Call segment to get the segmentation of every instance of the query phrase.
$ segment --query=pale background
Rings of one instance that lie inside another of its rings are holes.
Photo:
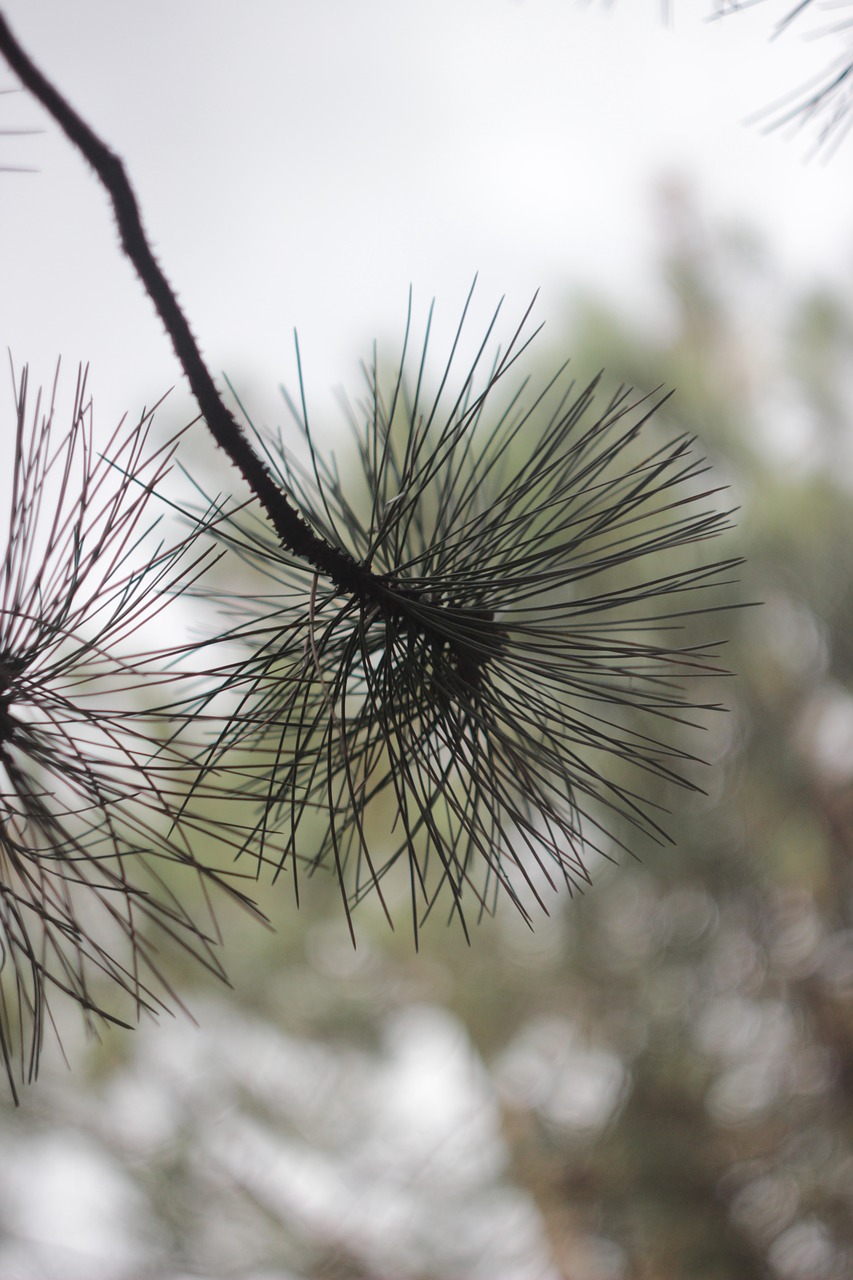
[[[814,135],[765,137],[742,120],[802,81],[832,53],[831,40],[802,41],[796,31],[770,43],[771,23],[789,7],[771,0],[725,21],[702,21],[713,4],[676,4],[668,25],[654,0],[609,5],[568,0],[244,1],[155,0],[138,7],[107,0],[9,0],[4,8],[20,39],[90,123],[126,160],[153,244],[185,306],[214,372],[224,368],[251,390],[262,417],[279,416],[276,385],[293,377],[292,330],[298,327],[312,405],[334,384],[353,381],[373,338],[399,340],[410,283],[421,315],[434,295],[443,331],[453,325],[475,272],[479,272],[478,302],[484,316],[504,293],[512,317],[541,289],[537,318],[548,322],[577,288],[597,291],[649,324],[667,323],[655,266],[660,246],[659,183],[685,183],[707,222],[756,226],[794,278],[851,276],[853,204],[849,145],[831,162],[806,160]],[[0,177],[0,337],[18,362],[30,359],[46,377],[59,353],[68,364],[89,360],[98,413],[111,417],[159,395],[180,378],[164,336],[118,247],[105,197],[77,156],[23,94],[2,99],[3,124],[46,127],[41,137],[0,139],[0,158],[37,167],[37,175]]]

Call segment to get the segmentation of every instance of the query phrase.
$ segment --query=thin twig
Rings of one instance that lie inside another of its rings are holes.
[[[286,494],[280,489],[221,398],[177,298],[153,254],[143,228],[139,207],[120,158],[100,139],[31,60],[14,37],[4,17],[0,13],[0,50],[23,84],[33,93],[93,169],[110,196],[122,246],[160,316],[205,422],[216,441],[237,468],[263,506],[284,545],[326,575],[347,593],[368,594],[379,585],[351,556],[318,537],[292,506]]]

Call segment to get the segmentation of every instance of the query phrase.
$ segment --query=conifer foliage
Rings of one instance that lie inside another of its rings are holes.
[[[255,795],[255,816],[231,837],[249,868],[310,869],[329,868],[339,879],[346,914],[367,892],[378,891],[390,919],[398,900],[386,894],[387,873],[403,868],[416,931],[439,898],[463,925],[507,894],[526,916],[549,886],[584,884],[587,849],[611,857],[639,836],[664,839],[661,815],[644,799],[644,779],[696,787],[682,726],[708,707],[707,677],[719,674],[714,644],[695,635],[695,617],[723,607],[735,559],[709,559],[704,545],[730,525],[690,439],[664,439],[651,419],[659,402],[576,382],[566,366],[541,388],[518,373],[529,342],[524,323],[494,356],[496,316],[472,360],[462,360],[462,327],[437,379],[431,374],[429,332],[419,351],[407,328],[402,357],[392,374],[374,359],[362,398],[348,408],[360,467],[343,469],[319,447],[301,394],[292,431],[304,452],[238,423],[221,398],[173,292],[150,250],[123,166],[31,62],[0,17],[0,51],[93,167],[112,200],[123,246],[165,326],[206,425],[251,492],[205,506],[186,541],[132,565],[141,513],[164,477],[171,450],[147,453],[146,423],[95,452],[78,398],[70,432],[55,445],[37,423],[28,445],[19,396],[19,446],[4,583],[0,757],[6,772],[2,879],[6,964],[33,1027],[29,1063],[34,1070],[48,981],[92,1011],[85,966],[96,965],[146,1008],[154,998],[139,973],[157,971],[140,918],[177,933],[210,965],[209,938],[157,878],[158,862],[184,863],[210,879],[192,851],[195,799]],[[192,591],[224,609],[217,639],[240,645],[238,658],[210,666],[215,644],[198,650],[201,684],[190,693],[167,675],[169,654],[117,660],[113,647],[174,593]],[[217,546],[259,569],[267,586],[243,596],[206,589],[200,573]],[[91,897],[132,944],[126,968],[88,928]],[[44,522],[49,553],[34,571],[41,490],[50,471],[62,476],[59,513]],[[163,689],[148,721],[128,706],[144,675]],[[126,704],[96,710],[103,667],[119,677]],[[200,725],[207,735],[191,749],[182,732]],[[4,1054],[11,1061],[12,1018],[2,1026]],[[153,878],[158,894],[135,887],[142,873]]]
[[[149,451],[150,412],[133,427],[119,426],[100,452],[96,447],[84,373],[79,374],[70,420],[63,425],[54,391],[32,397],[26,369],[16,387],[7,531],[0,570],[0,1052],[14,1091],[16,1058],[25,1078],[34,1076],[54,996],[61,991],[79,1004],[91,1026],[157,1012],[173,994],[158,964],[156,935],[168,935],[220,976],[214,919],[200,925],[175,889],[191,883],[174,875],[177,867],[210,885],[224,880],[196,860],[185,834],[175,828],[182,766],[162,724],[139,711],[139,699],[159,673],[151,654],[127,654],[128,643],[202,568],[209,556],[187,542],[168,547],[153,540],[148,501],[168,472],[176,441]]]
[[[689,754],[673,724],[691,718],[697,678],[719,674],[709,647],[687,638],[690,615],[722,605],[732,561],[707,561],[700,546],[729,525],[689,438],[663,441],[650,421],[660,402],[637,400],[624,388],[606,399],[595,382],[578,388],[564,367],[542,388],[518,379],[516,365],[527,344],[521,328],[492,365],[485,362],[496,315],[472,365],[457,375],[454,360],[462,324],[435,394],[426,389],[429,335],[408,370],[408,346],[385,386],[378,362],[365,371],[365,395],[347,410],[360,465],[355,477],[318,449],[302,397],[289,405],[309,458],[300,465],[284,434],[257,438],[271,472],[316,535],[370,574],[371,590],[348,593],[281,544],[257,505],[231,515],[218,507],[209,527],[217,539],[264,575],[264,597],[228,595],[220,602],[234,622],[227,639],[244,643],[248,656],[219,672],[219,688],[239,693],[237,709],[208,758],[223,766],[238,745],[254,753],[262,806],[248,847],[301,853],[309,865],[335,868],[347,903],[378,887],[392,866],[406,864],[415,926],[441,893],[461,921],[467,899],[479,915],[505,891],[525,914],[546,888],[587,882],[584,848],[609,855],[638,832],[664,839],[659,817],[643,802],[643,779],[653,775],[690,788]]]

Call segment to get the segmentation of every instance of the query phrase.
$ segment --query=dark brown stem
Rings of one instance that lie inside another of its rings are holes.
[[[141,221],[139,208],[120,158],[109,149],[38,69],[13,36],[5,19],[0,13],[0,50],[23,84],[32,92],[95,171],[110,196],[123,248],[161,318],[200,411],[215,440],[242,475],[268,515],[283,544],[332,581],[345,593],[375,599],[387,597],[387,585],[343,551],[318,536],[293,507],[221,398],[181,308],[148,243]]]

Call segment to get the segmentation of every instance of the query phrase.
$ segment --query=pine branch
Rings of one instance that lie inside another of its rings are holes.
[[[177,298],[155,258],[144,231],[138,204],[121,161],[83,120],[51,82],[38,69],[14,37],[4,17],[0,13],[0,50],[26,87],[39,100],[94,171],[110,197],[123,250],[136,271],[165,328],[208,429],[254,493],[275,528],[283,547],[298,555],[345,592],[373,605],[407,615],[409,599],[312,529],[299,515],[286,492],[276,482],[221,398]]]
[[[156,937],[169,938],[220,978],[226,976],[214,950],[219,931],[205,899],[213,886],[251,907],[231,881],[197,860],[190,835],[203,823],[182,811],[191,765],[162,733],[162,721],[134,708],[137,697],[165,679],[149,654],[119,652],[180,591],[189,588],[211,559],[193,534],[171,547],[150,542],[154,524],[146,524],[148,501],[167,475],[177,440],[149,454],[147,444],[152,413],[145,413],[134,428],[118,427],[107,444],[109,459],[95,450],[85,376],[80,372],[68,427],[59,426],[55,392],[31,401],[26,368],[16,386],[16,422],[11,437],[9,526],[0,566],[0,975],[0,1054],[14,1096],[17,1064],[23,1081],[35,1078],[45,1033],[53,1026],[52,997],[59,992],[79,1006],[90,1029],[158,1013],[179,1001],[159,957]],[[185,892],[199,881],[207,923],[198,924]]]
[[[465,312],[434,396],[427,393],[427,338],[411,379],[405,350],[388,390],[376,362],[368,374],[368,398],[353,415],[361,474],[342,476],[316,449],[304,407],[294,414],[310,453],[310,468],[300,469],[281,439],[250,438],[224,405],[174,294],[152,255],[123,165],[35,67],[0,19],[0,50],[95,170],[111,197],[123,247],[162,319],[208,427],[253,491],[254,503],[214,502],[196,525],[267,575],[270,597],[225,597],[221,605],[239,620],[220,637],[245,646],[246,656],[211,673],[199,697],[161,710],[206,725],[221,693],[237,704],[199,754],[198,789],[242,791],[253,780],[259,815],[242,846],[259,862],[331,868],[338,878],[346,912],[397,865],[407,864],[415,928],[446,888],[459,921],[470,894],[485,911],[505,892],[525,915],[544,886],[586,882],[585,847],[611,857],[632,830],[666,840],[655,805],[643,798],[649,778],[695,790],[689,771],[697,758],[676,740],[696,709],[691,681],[721,675],[712,646],[689,638],[693,616],[707,611],[708,589],[728,588],[735,558],[705,564],[696,550],[729,526],[688,440],[648,443],[650,418],[660,403],[632,399],[625,388],[599,405],[597,382],[577,391],[561,370],[540,390],[509,386],[507,376],[528,348],[527,314],[491,365],[484,365],[497,314],[457,386],[454,377]]]
[[[750,123],[762,123],[768,132],[791,125],[814,128],[817,135],[816,150],[836,148],[849,130],[853,105],[853,57],[848,43],[847,48],[834,57],[827,66],[809,81],[788,93],[780,100],[754,113]],[[786,33],[807,13],[820,7],[811,0],[799,0],[784,7],[785,11],[774,25],[772,35],[776,38]],[[728,17],[760,4],[765,5],[768,0],[716,0],[713,17],[718,18]],[[847,17],[828,22],[821,30],[810,33],[811,37],[832,37],[853,30],[853,18]],[[836,9],[850,4],[850,0],[836,0],[832,7]]]
[[[376,592],[379,586],[351,560],[315,536],[274,481],[222,399],[201,354],[186,317],[152,251],[143,228],[139,208],[121,160],[98,137],[49,80],[38,69],[14,37],[4,17],[0,13],[0,50],[23,84],[32,92],[95,172],[110,197],[122,247],[138,275],[165,328],[203,418],[215,440],[246,481],[266,511],[284,545],[310,562],[317,570],[330,575],[344,591]]]

